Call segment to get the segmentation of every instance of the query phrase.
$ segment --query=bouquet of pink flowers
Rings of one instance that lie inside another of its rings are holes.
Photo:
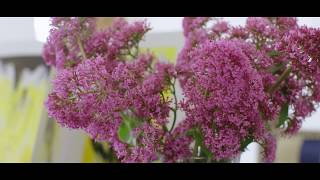
[[[282,135],[292,135],[298,131],[304,119],[313,112],[320,101],[320,29],[298,26],[296,18],[276,17],[249,17],[245,26],[233,27],[221,19],[205,17],[187,17],[183,19],[183,31],[185,38],[185,44],[178,56],[176,65],[161,61],[150,51],[141,51],[138,45],[150,28],[146,21],[129,23],[122,18],[117,18],[111,27],[101,30],[96,29],[96,18],[62,17],[52,19],[52,28],[43,52],[45,62],[56,69],[56,76],[53,82],[53,88],[46,102],[49,115],[64,127],[82,129],[97,141],[109,142],[120,162],[180,162],[193,157],[199,157],[218,162],[224,162],[240,155],[250,143],[255,142],[261,145],[265,161],[270,162],[274,161],[276,145],[275,136],[279,131]],[[178,101],[176,88],[179,84],[183,88],[183,101]],[[178,110],[185,112],[185,119],[176,124]]]

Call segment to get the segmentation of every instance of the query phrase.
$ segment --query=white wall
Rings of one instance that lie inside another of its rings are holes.
[[[10,42],[15,41],[13,42],[28,41],[34,41],[35,37],[33,25],[33,18],[31,17],[1,17],[0,20],[0,38],[1,42]]]
[[[38,42],[35,38],[33,18],[31,17],[0,17],[0,57],[6,56],[19,55],[39,55],[41,51],[42,44]]]

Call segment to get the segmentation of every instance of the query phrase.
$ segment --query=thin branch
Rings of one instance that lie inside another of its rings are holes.
[[[79,47],[81,54],[85,60],[86,59],[87,59],[86,53],[85,53],[82,42],[81,43],[80,37],[77,37],[77,43]]]
[[[292,69],[291,67],[288,67],[280,76],[279,78],[273,86],[268,90],[269,94],[273,94],[279,87],[284,80],[288,77]]]
[[[163,102],[165,102],[165,97],[162,91],[161,90],[160,94],[162,98]]]
[[[176,94],[175,85],[176,80],[175,78],[173,83],[171,83],[172,88],[172,92],[174,96],[174,102],[175,100],[174,105],[175,106],[173,110],[174,115],[173,119],[173,123],[171,127],[169,132],[171,133],[174,128],[176,122],[177,114],[177,109],[178,103]]]

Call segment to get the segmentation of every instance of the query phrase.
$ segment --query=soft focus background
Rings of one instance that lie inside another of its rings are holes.
[[[43,17],[36,18],[28,17],[16,17],[8,18],[0,17],[0,138],[0,162],[113,162],[113,158],[108,153],[108,144],[98,144],[91,141],[83,132],[62,128],[57,125],[54,120],[48,118],[43,103],[50,88],[50,80],[53,75],[49,68],[42,62],[41,53],[43,44],[49,32],[49,18]],[[320,162],[320,111],[319,110],[305,121],[299,134],[290,139],[279,137],[276,162]],[[181,21],[182,17],[131,17],[127,20],[132,21],[146,18],[150,23],[153,29],[147,36],[142,46],[151,48],[162,58],[168,59],[174,63],[177,53],[183,45],[183,39]],[[260,162],[259,147],[257,144],[251,144],[248,149],[241,157],[241,162],[247,163]],[[298,17],[299,24],[316,27],[320,27],[320,18],[308,17]],[[246,17],[227,17],[223,18],[233,25],[244,25]],[[99,27],[109,26],[113,19],[112,17],[99,18]],[[183,118],[182,114],[179,114],[179,121]]]

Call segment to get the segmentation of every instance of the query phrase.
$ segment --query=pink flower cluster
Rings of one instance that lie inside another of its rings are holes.
[[[58,69],[68,68],[69,67],[79,63],[83,58],[81,54],[81,48],[84,48],[79,45],[88,40],[89,35],[95,30],[95,22],[92,18],[68,17],[57,17],[52,19],[51,24],[52,28],[50,31],[50,35],[47,40],[47,43],[44,45],[43,58],[47,64],[55,67]]]
[[[49,116],[57,120],[58,123],[66,127],[83,129],[93,138],[97,140],[110,142],[116,152],[119,159],[124,162],[149,162],[157,159],[157,155],[161,152],[159,146],[165,133],[160,127],[164,126],[168,119],[170,109],[169,107],[170,99],[163,99],[160,94],[167,89],[175,75],[174,68],[171,64],[160,62],[150,53],[129,54],[131,42],[138,41],[137,37],[141,38],[148,28],[143,22],[139,23],[129,24],[122,19],[118,19],[112,27],[104,32],[93,32],[92,36],[88,37],[86,52],[87,59],[83,59],[73,66],[68,68],[58,69],[56,77],[53,82],[53,88],[46,103],[48,110]],[[123,121],[122,113],[132,116],[137,117],[143,125],[132,130],[136,132],[136,140],[139,145],[131,147],[126,142],[122,142],[118,136],[118,131]],[[132,57],[129,59],[123,58],[120,50],[125,47],[128,55]],[[105,37],[100,40],[96,39],[100,34],[104,34]],[[115,31],[121,27],[125,28],[121,31]],[[65,20],[63,24],[66,25],[70,22]],[[48,51],[45,47],[45,53]]]
[[[291,30],[286,34],[281,39],[275,46],[277,50],[283,52],[283,57],[292,60],[288,62],[292,70],[292,72],[288,78],[288,84],[283,87],[287,89],[288,93],[287,97],[289,102],[294,110],[293,114],[290,117],[291,121],[288,124],[287,133],[292,134],[296,133],[301,126],[302,121],[314,111],[320,101],[320,94],[319,90],[320,86],[319,82],[320,72],[319,66],[320,58],[320,54],[319,50],[320,46],[320,30],[315,28],[309,28],[304,26]]]
[[[111,27],[101,30],[96,30],[96,18],[53,18],[51,31],[43,52],[44,61],[58,70],[46,104],[49,115],[64,127],[85,130],[94,140],[110,142],[120,162],[151,162],[159,160],[166,162],[179,162],[197,155],[220,162],[234,158],[243,152],[250,143],[255,142],[261,144],[265,161],[270,163],[275,159],[276,141],[275,133],[280,129],[285,134],[292,135],[298,131],[304,119],[315,110],[320,101],[320,68],[319,63],[320,51],[320,29],[297,26],[297,18],[285,17],[250,17],[244,26],[233,27],[224,20],[206,17],[186,17],[183,21],[185,44],[178,56],[176,66],[159,60],[150,52],[140,52],[139,43],[150,29],[146,21],[130,23],[121,18],[117,18]],[[178,79],[183,90],[184,100],[177,102],[175,87],[176,78]],[[186,118],[175,126],[178,109],[185,112]],[[165,96],[169,92],[171,96]]]
[[[187,100],[182,104],[187,114],[187,118],[184,123],[191,123],[191,126],[200,128],[205,138],[204,142],[206,146],[213,153],[216,160],[232,158],[240,154],[241,140],[253,137],[258,140],[264,141],[264,137],[267,132],[264,125],[264,119],[259,115],[260,111],[260,107],[264,107],[266,96],[264,92],[261,77],[256,70],[251,65],[251,56],[247,55],[241,44],[246,42],[234,40],[221,40],[217,41],[206,41],[190,52],[190,57],[196,61],[192,65],[192,75],[185,84],[184,89],[185,96]]]
[[[227,23],[216,21],[210,28],[205,24],[195,26],[190,33],[190,28],[185,28],[186,42],[178,57],[177,66],[178,77],[184,91],[186,99],[183,105],[187,117],[184,123],[200,127],[204,136],[205,145],[213,154],[214,158],[221,159],[235,157],[243,150],[241,144],[250,138],[250,142],[258,142],[264,149],[264,157],[267,162],[272,162],[275,157],[275,144],[274,130],[280,128],[284,134],[292,135],[298,131],[303,120],[313,112],[319,103],[319,56],[320,30],[315,28],[299,27],[297,23],[297,18],[285,17],[249,17],[245,26],[230,27]],[[200,20],[185,18],[183,27],[190,27],[185,24],[195,24]],[[218,37],[215,30],[220,29]]]

